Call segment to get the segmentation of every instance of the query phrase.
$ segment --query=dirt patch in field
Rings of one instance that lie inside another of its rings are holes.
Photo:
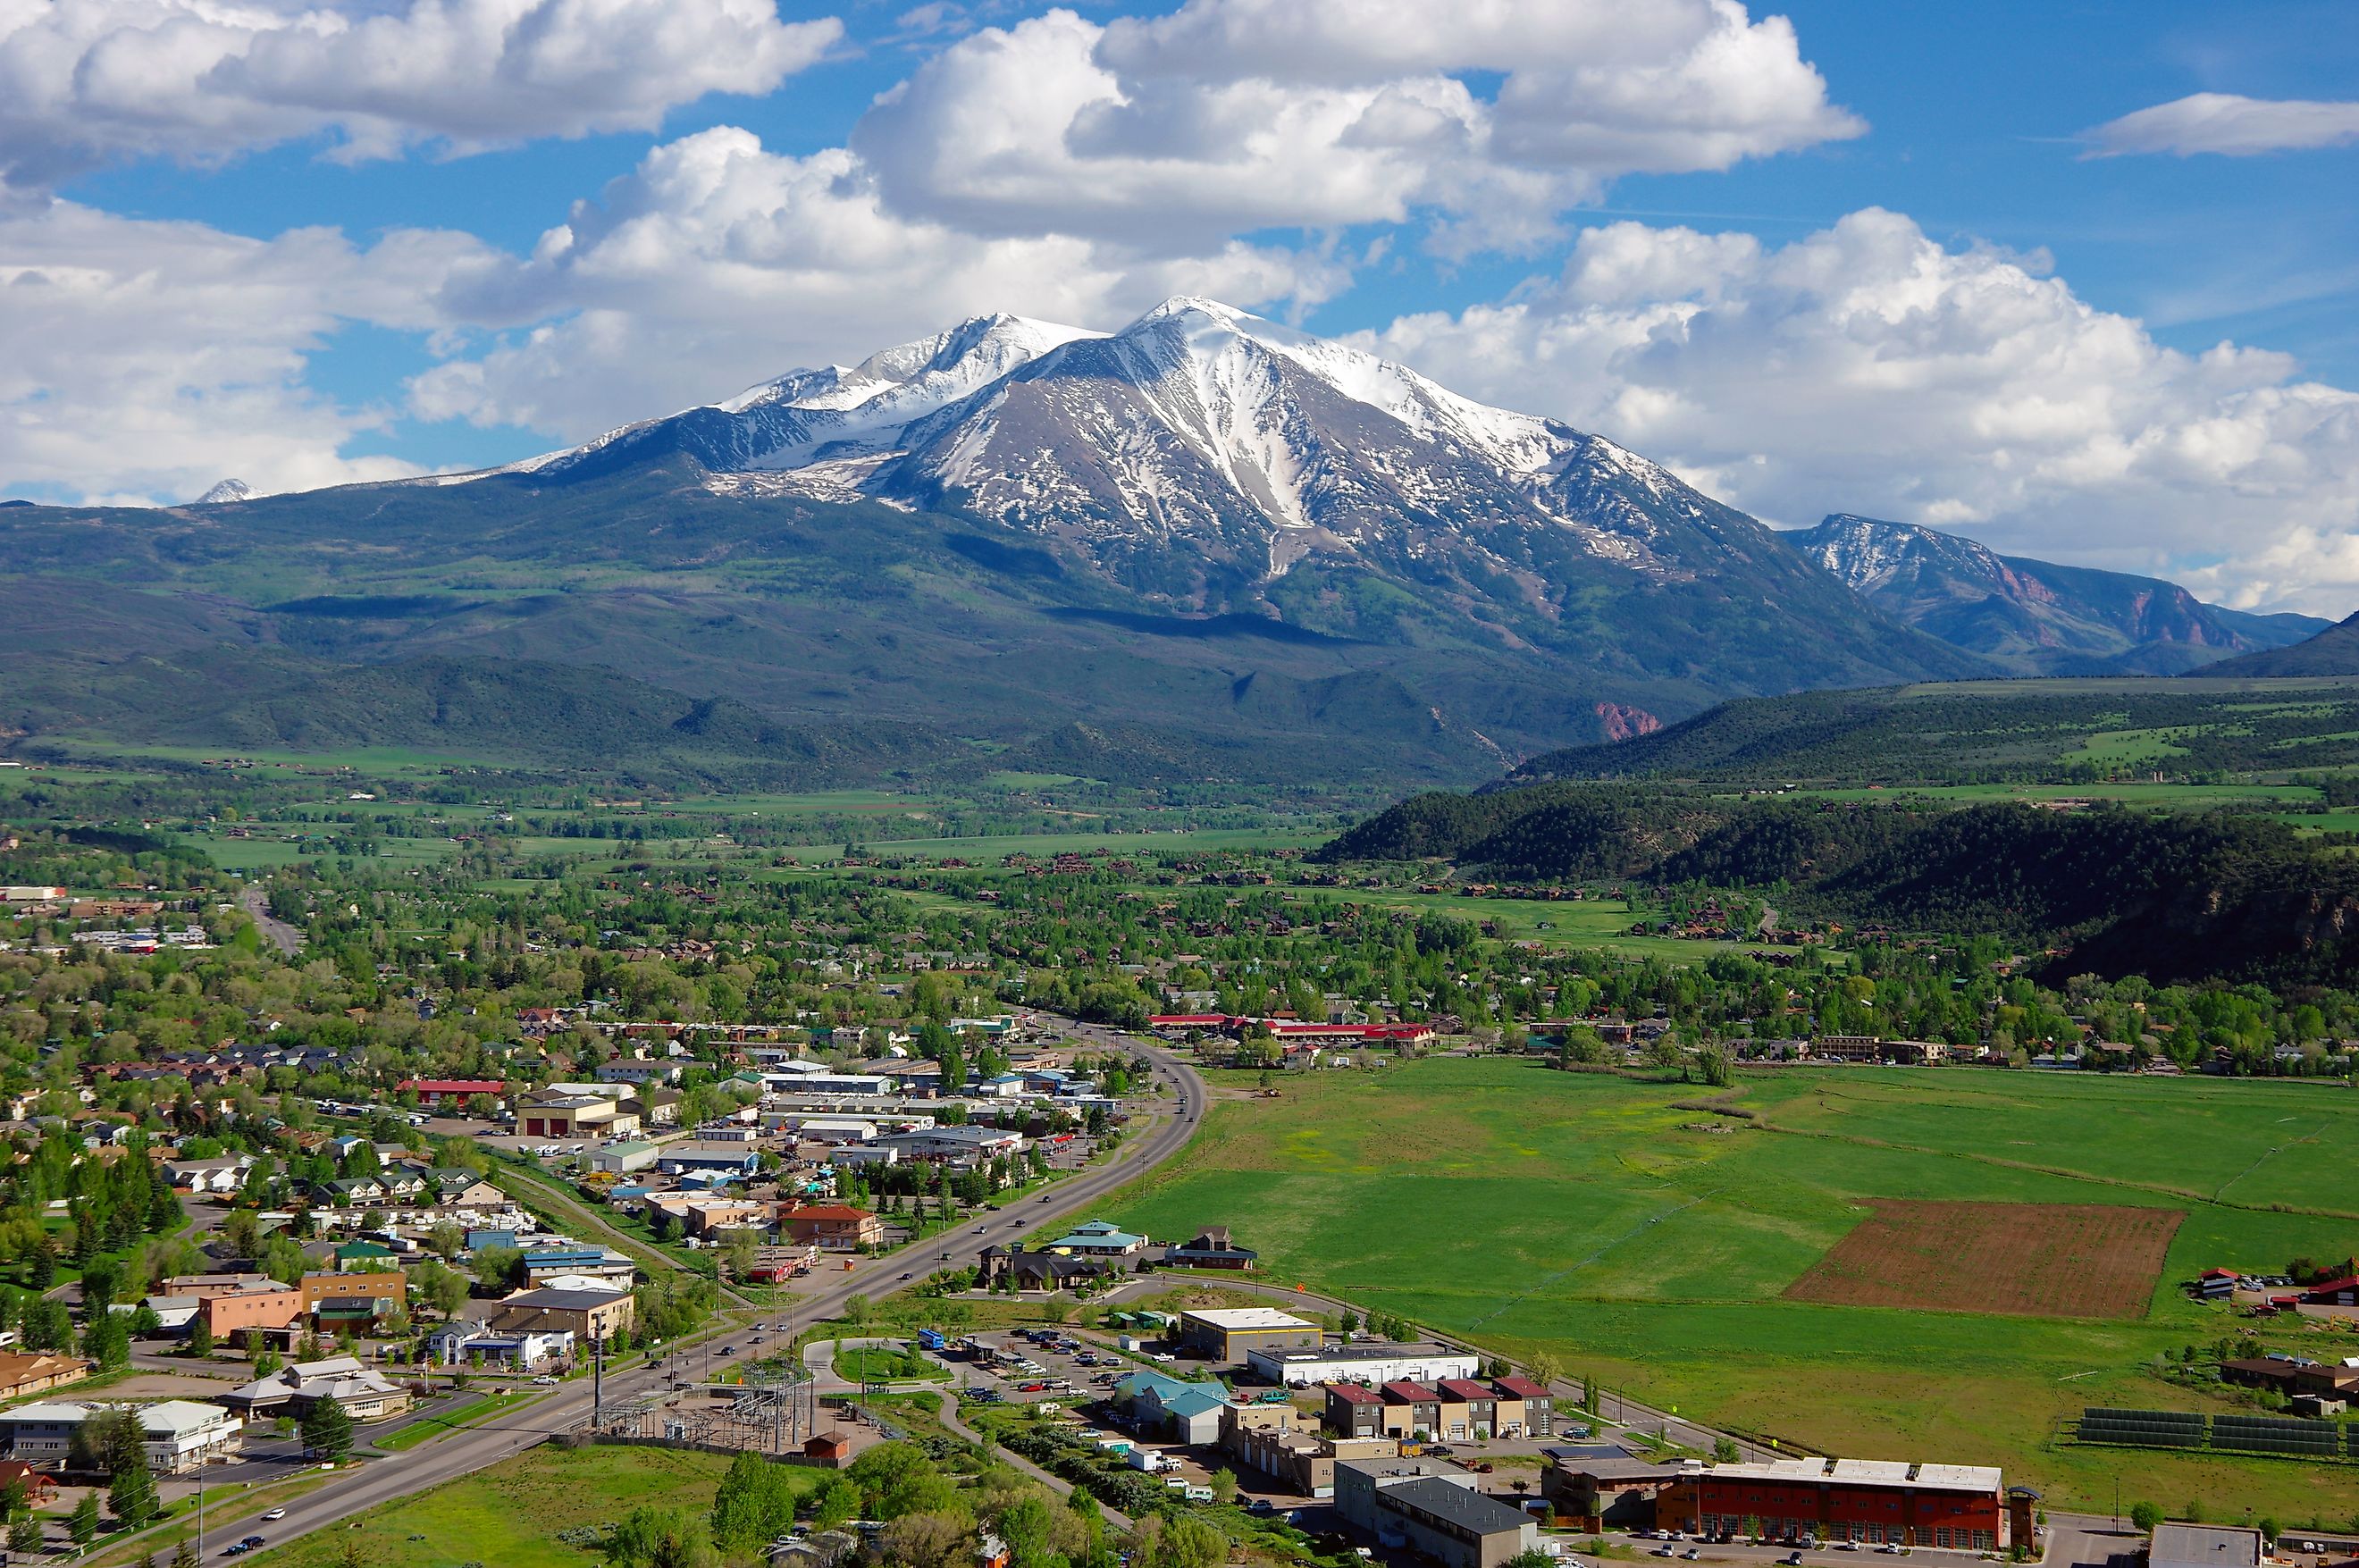
[[[2040,1317],[2136,1318],[2146,1315],[2171,1240],[2185,1215],[2180,1211],[2148,1207],[1866,1199],[1874,1211],[1784,1292],[1787,1298],[1833,1304],[1953,1311]]]

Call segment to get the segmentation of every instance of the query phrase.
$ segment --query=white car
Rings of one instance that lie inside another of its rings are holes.
[[[557,1386],[560,1379],[552,1375],[541,1375],[534,1377],[532,1381],[535,1386]]]
[[[286,1517],[288,1511],[284,1507],[273,1508],[263,1513],[260,1517],[262,1522],[271,1522],[282,1519]]]

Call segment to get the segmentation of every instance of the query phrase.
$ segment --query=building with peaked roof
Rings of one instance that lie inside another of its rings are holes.
[[[1172,1244],[1165,1248],[1163,1262],[1165,1267],[1249,1271],[1255,1268],[1259,1255],[1255,1250],[1234,1246],[1227,1225],[1208,1226],[1190,1241]]]
[[[883,1218],[873,1212],[841,1203],[795,1204],[779,1211],[777,1226],[792,1242],[841,1250],[881,1244],[885,1237]]]
[[[1064,1236],[1040,1245],[1039,1250],[1060,1251],[1078,1256],[1103,1258],[1125,1258],[1136,1256],[1147,1248],[1148,1241],[1146,1236],[1125,1232],[1109,1222],[1093,1220],[1076,1226]]]
[[[221,1397],[224,1407],[249,1419],[284,1414],[300,1419],[323,1400],[334,1400],[357,1422],[374,1422],[407,1413],[411,1404],[410,1391],[349,1356],[288,1365],[269,1377],[244,1385]]]
[[[87,1359],[45,1352],[26,1353],[0,1352],[0,1399],[16,1398],[68,1386],[89,1377],[94,1364]]]
[[[1222,1410],[1228,1402],[1228,1390],[1218,1382],[1191,1382],[1142,1370],[1126,1376],[1114,1386],[1114,1398],[1125,1406],[1135,1429],[1186,1443],[1207,1444],[1219,1439]]]

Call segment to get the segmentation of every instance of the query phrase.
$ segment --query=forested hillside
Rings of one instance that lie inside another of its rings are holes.
[[[1451,861],[1464,877],[1582,881],[1607,878],[1759,889],[1788,914],[1927,934],[2001,936],[2029,950],[2054,949],[2047,966],[2063,973],[2142,974],[2159,982],[2216,976],[2341,985],[2359,976],[2359,870],[2335,837],[2303,840],[2281,822],[2224,813],[2148,812],[2105,807],[2061,811],[2013,803],[1952,808],[1926,800],[1875,803],[1740,798],[1624,787],[1553,784],[1473,798],[1422,795],[1356,825],[1316,853],[1327,863],[1427,857]]]
[[[1647,736],[1541,754],[1515,769],[1506,783],[1646,778],[1755,782],[1859,784],[2085,783],[2118,778],[2197,779],[2226,773],[2359,766],[2359,680],[2331,677],[2284,680],[2136,679],[1973,682],[1807,692],[1732,701]]]

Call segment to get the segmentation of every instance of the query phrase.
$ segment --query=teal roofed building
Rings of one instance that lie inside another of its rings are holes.
[[[1045,1244],[1039,1250],[1061,1251],[1079,1256],[1109,1257],[1125,1257],[1143,1251],[1149,1244],[1146,1236],[1123,1231],[1109,1222],[1093,1220],[1078,1226],[1065,1236]]]

